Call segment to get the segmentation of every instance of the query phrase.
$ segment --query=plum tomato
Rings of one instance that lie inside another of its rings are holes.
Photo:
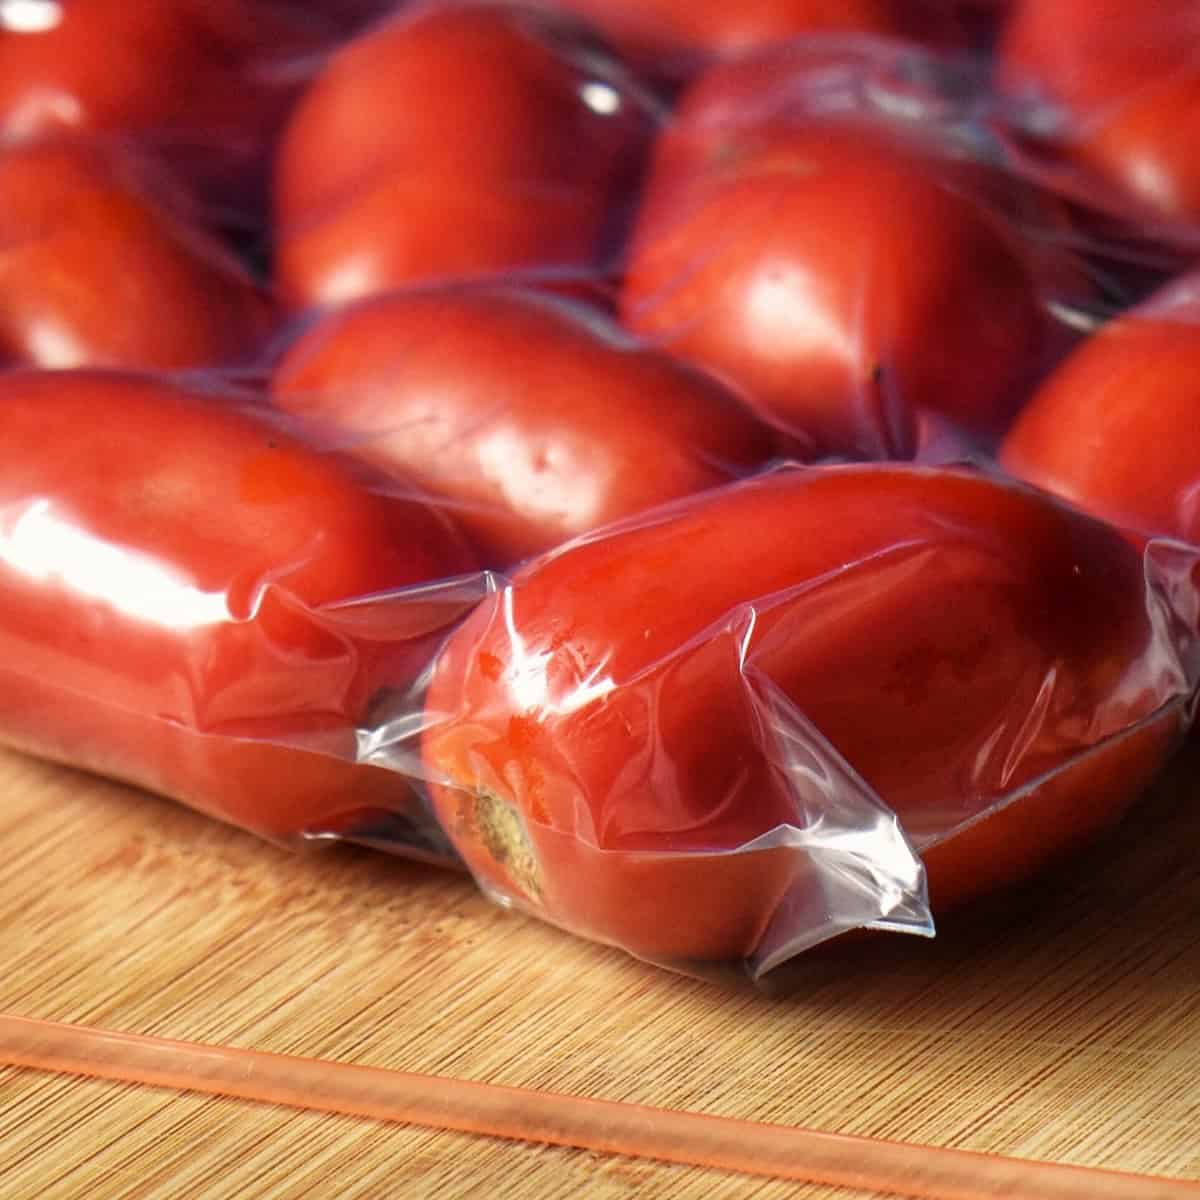
[[[408,689],[442,635],[443,607],[423,584],[473,569],[474,561],[454,525],[432,506],[399,495],[358,463],[314,450],[272,420],[219,391],[186,388],[149,376],[118,371],[11,371],[0,376],[0,438],[6,464],[0,478],[0,742],[138,785],[260,834],[283,839],[339,828],[363,812],[414,814],[418,806],[407,781],[395,772],[356,763],[357,728],[389,691]]]
[[[740,131],[729,155],[720,150],[726,135],[718,124],[705,135],[719,141],[710,151],[678,147],[679,128],[665,133],[631,245],[621,300],[622,319],[633,331],[730,381],[768,420],[814,443],[816,453],[872,458],[905,457],[913,453],[918,415],[927,409],[986,439],[999,436],[1019,406],[1054,337],[1040,293],[1046,266],[1025,246],[1007,217],[959,167],[943,169],[908,137],[854,122],[800,120]]]
[[[1107,323],[1074,351],[1038,388],[1005,440],[1000,451],[1002,465],[1012,473],[1143,537],[1164,536],[1200,543],[1200,273],[1181,278],[1135,308]]]
[[[386,469],[396,469],[450,506],[492,566],[506,566],[581,533],[679,496],[723,483],[762,464],[772,455],[772,433],[734,396],[707,375],[643,346],[612,321],[577,304],[515,287],[447,285],[374,297],[323,317],[291,346],[274,372],[272,393],[275,404],[317,425],[323,437]]]
[[[1027,110],[1024,118],[1048,146],[1082,169],[1104,207],[1121,206],[1134,224],[1157,223],[1167,237],[1191,230],[1193,244],[1200,225],[1200,162],[1193,151],[1200,131],[1200,10],[1189,0],[1149,0],[1135,5],[1122,0],[1014,0],[998,49],[997,72],[1000,88]],[[1114,191],[1104,198],[1105,183]]]
[[[600,269],[612,259],[621,238],[653,122],[653,108],[630,78],[571,19],[531,9],[482,4],[408,9],[368,30],[334,54],[296,106],[285,131],[276,165],[274,195],[278,284],[296,306],[316,306],[343,302],[412,282],[501,273],[527,268],[554,270]]]
[[[894,814],[925,861],[932,911],[945,912],[990,888],[1014,882],[1120,817],[1160,764],[1183,723],[1189,685],[1162,646],[1140,555],[1118,532],[1031,489],[983,473],[895,464],[790,467],[713,490],[625,527],[532,561],[453,632],[437,660],[429,690],[423,752],[440,821],[484,888],[550,921],[654,960],[729,960],[751,955],[788,911],[820,909],[821,848],[844,864],[838,832],[875,830],[861,787]]]
[[[160,173],[130,152],[75,139],[16,144],[0,151],[0,353],[7,361],[53,368],[92,366],[166,369],[228,365],[251,356],[262,345],[273,325],[272,305],[224,243],[192,222],[187,205],[177,203],[173,189],[160,186]]]
[[[240,220],[260,197],[271,142],[296,86],[281,73],[266,70],[268,63],[311,50],[329,29],[301,11],[268,0],[29,0],[0,6],[0,132],[7,142],[68,132],[123,137],[156,150],[171,167],[204,191],[206,199],[219,210],[233,209]]]

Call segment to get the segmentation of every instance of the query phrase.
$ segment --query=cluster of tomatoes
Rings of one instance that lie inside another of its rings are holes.
[[[463,861],[489,893],[569,928],[664,963],[746,961],[762,972],[808,945],[863,926],[929,929],[932,915],[1030,875],[1122,817],[1185,731],[1200,670],[1200,372],[1200,167],[1200,17],[1186,0],[763,0],[727,6],[669,0],[320,0],[0,0],[0,645],[0,739],[138,784],[271,838],[351,836]]]

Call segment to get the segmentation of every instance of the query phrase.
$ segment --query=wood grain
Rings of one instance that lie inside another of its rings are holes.
[[[1200,785],[1200,755],[1189,753],[1121,831],[1066,873],[957,922],[932,943],[893,938],[848,961],[805,959],[791,975],[792,996],[774,1000],[677,977],[493,908],[461,877],[347,848],[295,856],[156,799],[59,768],[0,752],[1,1011],[122,1029],[944,1145],[1200,1179]],[[513,1197],[829,1198],[845,1193],[712,1173],[14,1070],[0,1070],[0,1197]]]

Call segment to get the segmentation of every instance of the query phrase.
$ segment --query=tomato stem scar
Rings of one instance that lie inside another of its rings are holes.
[[[512,805],[488,789],[476,788],[468,790],[469,800],[464,800],[464,820],[478,833],[479,839],[493,860],[530,899],[541,900],[542,892],[537,858],[521,817]]]

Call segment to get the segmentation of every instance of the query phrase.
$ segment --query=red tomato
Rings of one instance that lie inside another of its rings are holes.
[[[204,185],[215,204],[240,208],[263,165],[264,151],[292,93],[281,77],[266,74],[260,59],[303,50],[315,40],[310,18],[287,13],[266,0],[246,4],[238,0],[37,0],[4,5],[0,12],[0,129],[6,139],[36,137],[65,131],[131,135],[143,144],[155,146],[173,166]]]
[[[693,0],[542,0],[544,4],[571,11],[585,18],[616,45],[627,60],[647,75],[684,73],[702,57],[732,55],[813,33],[844,33],[925,37],[938,42],[957,42],[960,33],[946,0],[754,0],[733,4],[697,3]]]
[[[579,29],[543,13],[488,5],[457,5],[442,9],[420,8],[369,30],[334,56],[300,102],[287,127],[277,163],[275,195],[279,284],[298,304],[330,304],[389,289],[413,280],[502,272],[525,267],[574,268],[607,263],[639,164],[650,121],[626,78],[582,41]]]
[[[17,145],[0,152],[0,352],[8,360],[49,367],[106,366],[172,368],[226,364],[255,350],[271,326],[271,306],[223,245],[191,224],[156,194],[156,181],[131,156],[102,153],[95,145],[61,142]]]
[[[964,471],[873,465],[787,470],[713,491],[631,526],[535,560],[454,632],[436,663],[428,695],[424,753],[441,822],[482,885],[565,927],[654,959],[723,960],[752,954],[778,914],[823,909],[820,843],[834,859],[861,837],[859,863],[897,849],[842,759],[897,816],[927,861],[931,902],[939,913],[1028,872],[1122,813],[1156,769],[1180,724],[1187,687],[1158,643],[1138,553],[1113,530],[1027,489]],[[1102,760],[1113,785],[1092,791]]]
[[[717,485],[764,462],[772,452],[771,434],[738,401],[708,376],[642,347],[609,320],[582,307],[515,288],[444,287],[373,298],[321,320],[290,349],[275,373],[271,391],[276,404],[328,429],[336,440],[377,466],[396,470],[452,505],[461,525],[480,544],[492,565],[503,566],[561,543],[567,538],[681,495]]]
[[[1135,5],[1123,0],[1015,0],[1000,44],[998,69],[1001,86],[1013,96],[1046,107],[1039,126],[1068,159],[1116,187],[1136,219],[1194,223],[1200,216],[1200,163],[1193,151],[1200,132],[1200,11],[1191,0],[1149,0]]]
[[[148,377],[116,372],[13,372],[0,376],[0,671],[0,740],[32,752],[132,782],[259,833],[283,838],[323,830],[364,812],[402,812],[414,804],[406,783],[391,771],[353,765],[357,727],[387,689],[407,687],[424,664],[444,615],[433,599],[368,603],[362,597],[463,571],[472,565],[457,532],[428,506],[368,490],[357,464],[316,453],[264,418],[237,409],[230,397],[174,387]]]
[[[1139,307],[1105,325],[1074,352],[1040,387],[1003,443],[1001,454],[1006,469],[1108,520],[1147,536],[1162,535],[1200,543],[1200,273],[1183,279]]]
[[[916,415],[926,408],[982,435],[998,434],[1011,416],[1049,344],[1049,324],[1039,297],[1040,267],[1004,218],[962,186],[962,170],[938,171],[928,155],[911,147],[909,137],[842,121],[797,120],[783,129],[750,126],[729,171],[717,167],[719,153],[701,170],[690,148],[681,159],[668,134],[650,182],[643,216],[635,230],[622,298],[622,316],[631,329],[727,378],[769,419],[814,441],[816,451],[884,458],[912,453]]]

